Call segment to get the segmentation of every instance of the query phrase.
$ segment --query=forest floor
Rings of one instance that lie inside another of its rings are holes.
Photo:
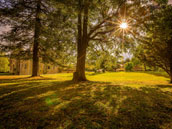
[[[126,72],[119,72],[115,73],[105,73],[101,74],[87,73],[87,77],[89,81],[75,84],[70,81],[72,78],[72,74],[68,73],[57,74],[55,75],[43,75],[42,77],[34,78],[30,78],[27,76],[18,76],[8,75],[0,76],[0,129],[172,129],[172,85],[168,84],[169,80],[164,74],[151,72],[147,73]]]

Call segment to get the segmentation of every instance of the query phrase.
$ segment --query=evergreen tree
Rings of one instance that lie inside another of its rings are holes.
[[[51,1],[43,0],[6,0],[5,2],[1,1],[1,5],[3,5],[4,6],[0,8],[1,16],[4,20],[3,19],[4,23],[10,27],[10,31],[9,32],[4,34],[3,37],[4,38],[6,42],[5,44],[1,44],[1,48],[2,48],[9,53],[16,57],[18,56],[21,59],[27,59],[31,58],[33,59],[33,63],[32,68],[33,66],[32,76],[39,76],[39,58],[42,57],[48,57],[52,55],[58,55],[54,53],[52,54],[51,52],[53,47],[53,52],[57,52],[58,49],[59,51],[59,38],[55,39],[53,34],[57,34],[57,28],[62,20],[63,20],[60,12],[59,11],[58,5],[58,1],[50,0]],[[55,23],[51,25],[52,21],[54,21],[55,18],[57,24],[55,24]],[[14,52],[14,51],[18,50],[18,53]],[[52,32],[50,33],[50,28]],[[51,33],[51,37],[50,39],[50,35]],[[52,47],[50,46],[55,45]],[[13,54],[16,53],[15,55]]]

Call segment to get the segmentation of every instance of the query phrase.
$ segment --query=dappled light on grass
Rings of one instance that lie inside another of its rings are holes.
[[[38,79],[30,81],[27,79],[11,80],[16,84],[8,85],[12,82],[9,80],[1,80],[6,82],[0,88],[0,128],[28,128],[65,129],[80,128],[93,129],[112,128],[137,129],[154,128],[156,129],[161,128],[168,129],[172,128],[172,89],[171,85],[168,85],[168,79],[164,77],[143,73],[109,73],[93,75],[91,73],[87,73],[89,80],[95,80],[86,82],[75,84],[70,81],[72,75],[70,74],[44,75],[45,79]],[[147,79],[151,80],[152,77],[152,83],[149,86]],[[157,85],[158,81],[162,84]],[[130,79],[132,82],[127,83]],[[118,76],[123,74],[123,77]],[[66,81],[59,81],[62,79]]]
[[[48,96],[54,93],[56,91],[49,91],[43,94],[41,94],[34,96],[29,97],[24,100],[30,99],[39,98]]]

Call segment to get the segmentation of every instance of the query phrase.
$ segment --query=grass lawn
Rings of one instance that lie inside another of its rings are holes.
[[[0,76],[0,129],[172,129],[172,85],[168,84],[169,80],[166,76],[161,76],[161,74],[148,73],[120,72],[115,73],[109,73],[99,74],[87,73],[87,77],[90,81],[77,84],[73,84],[70,80],[72,79],[72,74],[68,74],[44,75],[39,78],[30,78],[27,76],[18,76],[8,75]]]

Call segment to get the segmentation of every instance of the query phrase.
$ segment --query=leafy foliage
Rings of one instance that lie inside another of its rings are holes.
[[[131,62],[127,62],[129,63],[125,64],[125,71],[132,71],[133,67],[133,64]]]
[[[155,67],[157,66],[161,68],[167,72],[170,76],[172,75],[171,71],[172,63],[172,27],[171,29],[172,23],[172,7],[171,5],[167,5],[165,6],[161,6],[163,7],[157,9],[153,12],[151,16],[151,20],[147,25],[147,32],[146,36],[142,42],[143,43],[139,46],[138,47],[139,57],[142,61],[147,63],[149,66],[153,66]]]
[[[5,7],[1,7],[1,10],[2,16],[6,22],[4,24],[9,26],[10,30],[2,35],[5,43],[0,44],[1,46],[1,50],[7,52],[13,57],[23,59],[28,59],[32,58],[33,52],[34,35],[35,31],[35,25],[37,4],[37,0],[30,0],[26,1],[14,0],[16,1],[10,0],[8,0],[3,3]],[[58,60],[59,58],[62,59],[62,55],[65,53],[69,53],[71,47],[71,45],[73,50],[73,48],[71,40],[73,36],[71,32],[72,32],[70,28],[69,30],[70,22],[66,22],[70,14],[69,13],[65,11],[65,7],[63,4],[59,3],[61,1],[52,0],[48,1],[44,0],[40,0],[41,4],[41,7],[39,15],[40,24],[39,45],[39,57],[41,57],[43,62],[50,62],[56,64],[60,64],[63,62]]]

